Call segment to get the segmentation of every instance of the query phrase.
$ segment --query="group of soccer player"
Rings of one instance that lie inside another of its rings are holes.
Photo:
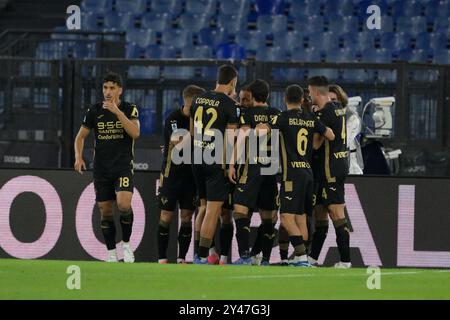
[[[348,170],[348,157],[345,116],[346,95],[338,85],[331,87],[325,77],[320,76],[309,78],[307,91],[295,84],[286,87],[284,98],[286,112],[268,105],[270,88],[266,81],[259,79],[241,88],[238,101],[236,94],[238,71],[231,65],[223,65],[218,69],[216,88],[209,91],[194,85],[187,86],[183,91],[183,106],[169,115],[165,121],[164,134],[163,163],[159,181],[158,198],[160,217],[157,235],[159,263],[166,263],[171,223],[179,209],[180,217],[178,263],[185,263],[192,236],[192,220],[194,216],[194,264],[227,264],[235,227],[239,257],[233,264],[246,265],[269,265],[279,213],[281,222],[278,234],[278,240],[282,264],[304,267],[316,265],[327,234],[329,216],[334,224],[340,260],[335,267],[351,268],[348,225],[345,216],[344,183]],[[75,141],[75,170],[81,173],[87,168],[82,156],[85,140],[93,129],[95,138],[94,181],[96,199],[101,215],[101,229],[108,251],[107,262],[118,262],[116,250],[116,229],[113,216],[114,206],[119,212],[125,262],[135,262],[130,242],[133,222],[131,203],[133,191],[133,170],[134,142],[140,134],[137,106],[121,100],[122,80],[119,74],[108,73],[103,80],[104,101],[88,108]],[[254,244],[250,244],[250,222],[253,212],[260,212],[261,221]],[[221,251],[216,250],[215,240],[217,232]],[[295,250],[288,260],[289,242]],[[175,161],[175,156],[189,161]]]

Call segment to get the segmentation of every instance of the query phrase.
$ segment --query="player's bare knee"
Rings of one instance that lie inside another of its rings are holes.
[[[165,221],[163,222],[170,223],[172,221],[174,213],[169,211],[163,210],[162,209],[160,216],[160,221]]]
[[[182,223],[190,223],[192,220],[193,212],[189,210],[181,210],[180,217],[181,224]]]
[[[123,212],[127,212],[131,211],[131,203],[129,202],[117,202],[117,205],[118,209],[121,213]]]

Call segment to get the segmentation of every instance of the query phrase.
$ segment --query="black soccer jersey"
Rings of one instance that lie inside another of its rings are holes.
[[[238,120],[240,115],[240,110],[237,103],[232,99],[223,93],[213,91],[209,91],[195,98],[191,108],[191,118],[193,118],[194,124],[194,148],[198,148],[215,150],[219,147],[222,149],[225,145],[216,146],[215,134],[221,134],[224,141],[225,141],[225,132],[228,124],[238,124]]]
[[[252,129],[255,129],[258,124],[271,124],[277,116],[282,112],[279,109],[266,106],[249,107],[242,111],[240,118],[240,126],[248,126]],[[265,138],[257,140],[251,138],[256,137],[256,133],[253,130],[250,134],[252,137],[247,138],[247,144],[252,141],[258,142],[256,146],[257,147],[247,146],[246,151],[247,151],[246,158],[251,157],[250,164],[257,164],[261,166],[270,166],[271,157],[271,137],[270,132]],[[250,152],[252,149],[256,152]]]
[[[310,170],[311,168],[312,153],[313,149],[313,133],[325,134],[326,128],[314,115],[304,112],[300,109],[292,109],[283,112],[271,122],[273,129],[279,129],[280,133],[280,138],[281,154],[283,166],[283,177],[286,177],[287,171],[293,169],[303,169]]]
[[[177,133],[181,129],[189,131],[190,118],[182,113],[182,108],[174,111],[169,115],[165,121],[164,130],[164,148],[162,168],[162,172],[166,177],[173,172],[175,172],[181,169],[186,169],[190,170],[190,164],[183,164],[175,165],[172,161],[172,151],[174,144],[170,143],[171,138],[172,134]],[[180,156],[182,156],[182,152],[180,152]]]
[[[315,113],[318,119],[326,126],[331,128],[335,135],[335,140],[331,141],[325,140],[324,143],[318,151],[316,157],[317,164],[313,164],[318,167],[314,169],[320,176],[325,178],[329,182],[335,182],[335,177],[342,177],[348,175],[348,153],[346,143],[346,120],[345,116],[346,112],[339,102],[329,101],[323,109]]]
[[[132,166],[134,154],[134,140],[126,132],[123,125],[113,113],[103,107],[103,103],[97,103],[88,109],[81,124],[88,129],[94,130],[95,138],[94,172],[106,172],[113,173]],[[138,119],[138,107],[134,104],[122,101],[118,108],[130,119]]]

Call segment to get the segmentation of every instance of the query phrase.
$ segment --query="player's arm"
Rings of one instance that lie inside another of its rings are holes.
[[[90,133],[90,129],[84,126],[81,126],[77,135],[75,139],[74,145],[75,153],[75,160],[74,169],[81,174],[83,169],[86,170],[86,165],[84,161],[82,156],[84,147],[84,142],[86,138],[89,134]]]
[[[103,108],[107,109],[113,113],[123,125],[124,129],[129,136],[133,139],[139,138],[140,134],[140,124],[138,119],[137,108],[136,106],[133,106],[133,109],[131,113],[131,117],[129,119],[126,114],[120,110],[115,102],[111,101],[103,101]]]
[[[316,150],[320,148],[325,139],[332,141],[336,138],[332,129],[328,127],[325,127],[319,120],[315,120],[315,132],[313,138],[313,148]]]
[[[235,184],[236,184],[236,171],[235,166],[238,156],[238,151],[242,150],[245,146],[245,139],[248,134],[250,127],[251,126],[245,125],[244,125],[239,128],[237,137],[236,142],[233,147],[233,152],[231,156],[229,168],[228,173],[228,177],[231,182]],[[236,124],[234,129],[238,129]]]

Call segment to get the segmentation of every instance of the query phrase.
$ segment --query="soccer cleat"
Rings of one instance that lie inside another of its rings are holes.
[[[219,263],[219,265],[227,265],[227,262],[222,260],[220,260]]]
[[[207,259],[208,263],[208,264],[213,265],[219,264],[219,260],[220,258],[218,254],[214,252],[210,254]]]
[[[186,260],[182,258],[177,258],[177,264],[187,264]]]
[[[269,261],[263,260],[262,262],[261,260],[260,266],[270,266],[270,265]]]
[[[339,262],[334,265],[334,268],[343,269],[348,269],[352,267],[351,262]]]
[[[237,265],[251,265],[252,263],[252,261],[250,257],[241,257],[232,264]]]
[[[309,256],[308,255],[308,259],[307,257],[309,263],[313,266],[318,266],[318,261],[315,259]]]
[[[108,250],[108,256],[106,260],[106,262],[118,262],[117,253],[116,255],[116,250],[114,249],[112,250]]]
[[[133,252],[133,251],[128,243],[123,242],[122,244],[123,250],[124,262],[127,263],[134,263],[135,259]]]
[[[159,259],[158,262],[158,264],[168,264],[168,259]]]
[[[291,263],[291,266],[298,267],[314,267],[307,261],[300,261],[302,260]]]
[[[286,260],[281,260],[280,266],[288,266],[289,264],[289,260],[285,259]]]
[[[196,258],[195,260],[194,258],[193,264],[202,265],[206,265],[208,264],[208,260],[205,258]]]
[[[220,265],[226,265],[228,260],[228,257],[226,256],[221,255],[220,257],[219,264]]]
[[[251,256],[252,265],[260,265],[262,260],[262,255],[258,254],[259,255]]]

